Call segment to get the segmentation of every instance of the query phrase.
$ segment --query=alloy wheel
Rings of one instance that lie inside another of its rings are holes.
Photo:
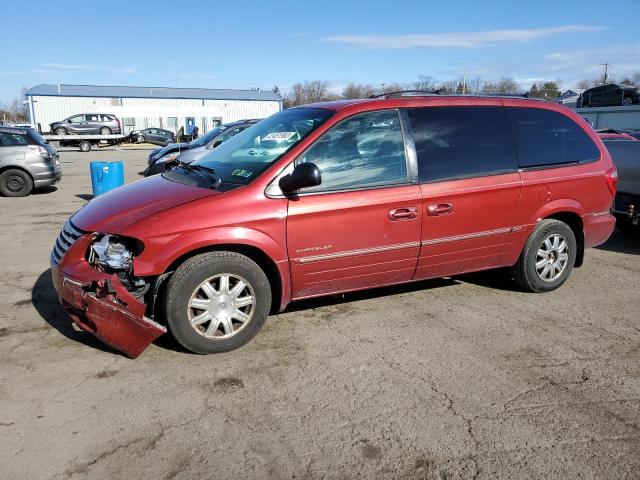
[[[535,269],[537,274],[540,279],[546,282],[552,282],[558,279],[566,269],[569,257],[569,247],[565,237],[560,234],[552,234],[545,239],[540,246],[536,254],[536,258]]]

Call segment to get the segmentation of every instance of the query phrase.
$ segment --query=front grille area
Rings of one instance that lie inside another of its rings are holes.
[[[78,238],[84,233],[75,227],[70,220],[67,220],[64,225],[55,243],[51,256],[52,262],[58,265],[64,255]]]

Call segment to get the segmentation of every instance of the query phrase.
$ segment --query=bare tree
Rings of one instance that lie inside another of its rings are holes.
[[[288,107],[337,99],[337,96],[330,93],[329,90],[329,82],[318,80],[312,81],[305,81],[302,83],[297,83],[293,85],[291,94],[285,99],[285,106]]]
[[[375,94],[375,90],[373,86],[367,84],[363,84],[349,83],[343,90],[342,94],[342,98],[346,99],[350,99],[367,98]]]
[[[438,81],[433,77],[429,75],[420,75],[417,81],[412,84],[413,88],[417,90],[432,91],[438,89]]]

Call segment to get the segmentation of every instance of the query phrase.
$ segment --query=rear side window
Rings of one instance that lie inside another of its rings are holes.
[[[408,109],[408,113],[413,131],[418,163],[419,176],[420,182],[431,182],[470,177],[493,175],[517,171],[517,165],[515,145],[512,131],[503,107],[431,107],[427,108]]]
[[[31,143],[26,136],[21,134],[9,132],[0,132],[0,144],[3,146],[15,146],[28,145]]]
[[[520,108],[515,107],[506,109],[514,127],[517,145],[519,166],[522,168],[548,166],[591,161],[597,160],[600,156],[600,151],[583,129],[568,117],[558,112],[539,108]]]

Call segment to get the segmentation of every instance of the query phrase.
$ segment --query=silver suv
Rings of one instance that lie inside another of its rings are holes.
[[[88,113],[71,116],[64,120],[50,124],[50,131],[58,135],[75,134],[98,134],[102,135],[121,134],[121,127],[120,122],[115,115],[111,114],[95,113]]]
[[[28,195],[35,188],[53,185],[62,178],[62,168],[60,164],[57,151],[39,134],[35,130],[30,129],[0,126],[0,193],[5,196],[19,197]]]

